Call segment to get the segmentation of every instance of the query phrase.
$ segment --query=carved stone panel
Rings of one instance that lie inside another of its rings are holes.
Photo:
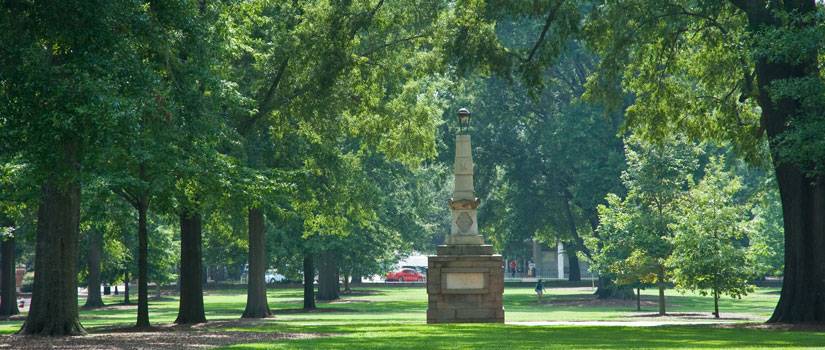
[[[472,227],[473,221],[469,214],[466,212],[461,212],[456,220],[456,223],[460,231],[458,232],[463,233],[468,233],[471,227]]]

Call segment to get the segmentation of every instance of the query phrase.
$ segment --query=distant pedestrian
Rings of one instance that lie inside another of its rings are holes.
[[[541,303],[545,288],[544,289],[543,283],[541,279],[540,278],[537,282],[535,289],[538,299],[538,302]]]
[[[510,265],[511,275],[512,278],[515,278],[517,263],[515,259],[514,259],[510,261]]]

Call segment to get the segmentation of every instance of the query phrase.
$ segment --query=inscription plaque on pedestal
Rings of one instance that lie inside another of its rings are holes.
[[[445,274],[445,289],[450,290],[481,290],[485,289],[485,274],[478,272],[449,272]]]

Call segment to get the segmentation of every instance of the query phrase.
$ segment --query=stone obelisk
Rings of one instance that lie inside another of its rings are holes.
[[[427,323],[489,322],[504,322],[504,312],[502,304],[504,270],[501,256],[493,254],[492,246],[484,243],[484,239],[479,233],[477,219],[477,208],[480,202],[475,196],[473,178],[473,163],[471,141],[468,132],[470,115],[468,110],[462,108],[459,112],[459,122],[465,132],[456,135],[454,172],[455,176],[453,194],[449,202],[451,213],[451,231],[445,240],[445,244],[437,247],[437,255],[428,257],[428,274],[427,284],[428,300]]]

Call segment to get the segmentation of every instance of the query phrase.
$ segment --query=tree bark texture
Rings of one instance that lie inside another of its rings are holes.
[[[141,328],[146,328],[150,326],[148,308],[148,234],[147,223],[148,201],[144,200],[138,203],[138,294],[138,302],[136,327]]]
[[[100,289],[101,271],[102,238],[102,231],[93,228],[89,233],[87,260],[88,275],[87,280],[87,297],[84,308],[95,308],[104,306]]]
[[[41,194],[36,232],[35,263],[35,272],[31,306],[28,316],[20,331],[21,334],[57,336],[86,334],[79,320],[77,297],[77,283],[76,279],[78,252],[80,201],[80,185],[75,175],[59,184],[52,177],[43,184]],[[77,159],[77,153],[69,148],[65,152],[67,165],[72,168]]]
[[[304,300],[304,304],[303,308],[306,310],[311,310],[316,308],[315,299],[314,280],[315,276],[315,272],[314,261],[312,255],[306,252],[303,259],[303,268]]]
[[[0,316],[6,317],[19,314],[19,310],[17,305],[16,282],[15,255],[15,237],[9,237],[0,243],[0,254],[2,254],[0,264],[0,295]]]
[[[785,241],[785,256],[784,279],[779,301],[769,322],[776,323],[825,323],[825,253],[825,198],[825,179],[820,175],[811,178],[800,165],[782,159],[780,150],[783,146],[778,138],[787,130],[790,121],[795,117],[811,118],[804,113],[804,105],[794,96],[775,96],[771,91],[775,83],[814,78],[819,79],[817,51],[806,56],[786,60],[769,57],[757,57],[755,70],[758,89],[757,101],[762,109],[761,124],[769,139],[783,210]],[[816,12],[816,0],[803,0],[779,2],[768,2],[761,0],[731,0],[733,4],[744,11],[748,19],[748,30],[758,37],[762,28],[777,28],[794,26],[799,30],[810,30],[818,25],[816,19],[800,20],[790,25],[786,24],[773,10],[783,10],[792,13],[796,19]]]
[[[319,267],[319,283],[318,300],[335,300],[340,298],[339,291],[339,281],[338,268],[334,252],[330,251],[322,251]]]
[[[184,210],[180,215],[181,247],[179,299],[179,311],[175,323],[180,324],[194,324],[206,322],[203,299],[202,268],[202,215],[197,212]]]
[[[241,318],[263,318],[271,316],[271,312],[268,306],[266,290],[266,285],[265,276],[267,264],[266,247],[265,224],[263,212],[260,208],[253,207],[248,210],[248,226],[249,244],[247,296],[246,308]]]

